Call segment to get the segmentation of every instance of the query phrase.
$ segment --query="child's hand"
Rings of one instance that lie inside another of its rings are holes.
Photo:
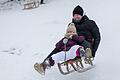
[[[69,39],[72,39],[73,34],[74,35],[78,35],[75,33],[67,33],[66,35],[65,33],[65,37]]]
[[[68,40],[66,37],[64,40],[63,38],[63,43],[66,44],[67,44]]]

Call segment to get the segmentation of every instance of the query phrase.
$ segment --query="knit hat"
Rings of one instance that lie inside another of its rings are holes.
[[[76,14],[80,14],[79,15],[83,16],[83,12],[84,12],[82,7],[80,7],[79,5],[75,7],[73,11],[73,17],[75,13]]]
[[[67,37],[74,34],[74,35],[77,34],[76,28],[74,23],[70,23],[68,26],[68,28],[67,28],[65,36]],[[70,32],[74,32],[75,33],[70,33]]]

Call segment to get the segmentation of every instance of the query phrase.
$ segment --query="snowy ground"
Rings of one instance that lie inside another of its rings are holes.
[[[119,38],[120,31],[119,33],[120,27],[119,29],[120,23],[119,25],[120,17],[119,19],[120,10],[118,9],[120,6],[119,4],[120,2],[119,0],[91,0],[93,1],[87,0],[52,0],[47,2],[45,3],[47,4],[42,5],[38,8],[31,10],[25,10],[17,9],[5,11],[0,11],[0,79],[3,80],[56,80],[79,80],[77,79],[84,80],[119,80],[120,78],[119,74],[120,68],[119,70],[120,65],[119,58],[120,54],[119,53],[119,46],[120,36]],[[47,71],[46,75],[44,76],[39,75],[33,68],[33,64],[36,62],[42,62],[45,57],[49,54],[54,47],[55,43],[60,40],[63,36],[67,27],[67,23],[71,22],[73,8],[78,4],[82,6],[85,10],[86,13],[89,17],[90,18],[95,20],[98,25],[99,26],[102,38],[94,63],[96,67],[88,71],[83,73],[79,73],[75,72],[71,74],[64,76],[60,74],[56,66],[51,69]]]

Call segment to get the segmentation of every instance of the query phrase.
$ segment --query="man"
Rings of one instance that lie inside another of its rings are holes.
[[[78,35],[80,36],[84,36],[86,41],[90,42],[91,43],[92,55],[94,58],[95,56],[95,54],[98,48],[101,38],[98,26],[96,25],[95,21],[91,20],[85,15],[83,15],[84,11],[83,12],[83,8],[78,5],[78,6],[75,7],[73,11],[73,17],[72,22],[74,23],[77,30]]]

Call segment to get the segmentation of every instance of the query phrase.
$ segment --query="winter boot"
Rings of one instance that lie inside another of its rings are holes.
[[[86,64],[90,64],[90,60],[92,57],[92,53],[90,48],[86,48],[85,52],[86,54],[86,56],[84,60]]]
[[[85,57],[85,51],[83,47],[81,47],[80,50],[80,55],[81,57]]]
[[[39,64],[40,63],[35,63],[34,67],[36,71],[43,75],[45,74],[45,70],[51,67],[48,60],[44,61],[43,63]]]
[[[86,56],[87,58],[91,58],[92,57],[92,53],[90,48],[86,48],[85,53],[86,51]]]

